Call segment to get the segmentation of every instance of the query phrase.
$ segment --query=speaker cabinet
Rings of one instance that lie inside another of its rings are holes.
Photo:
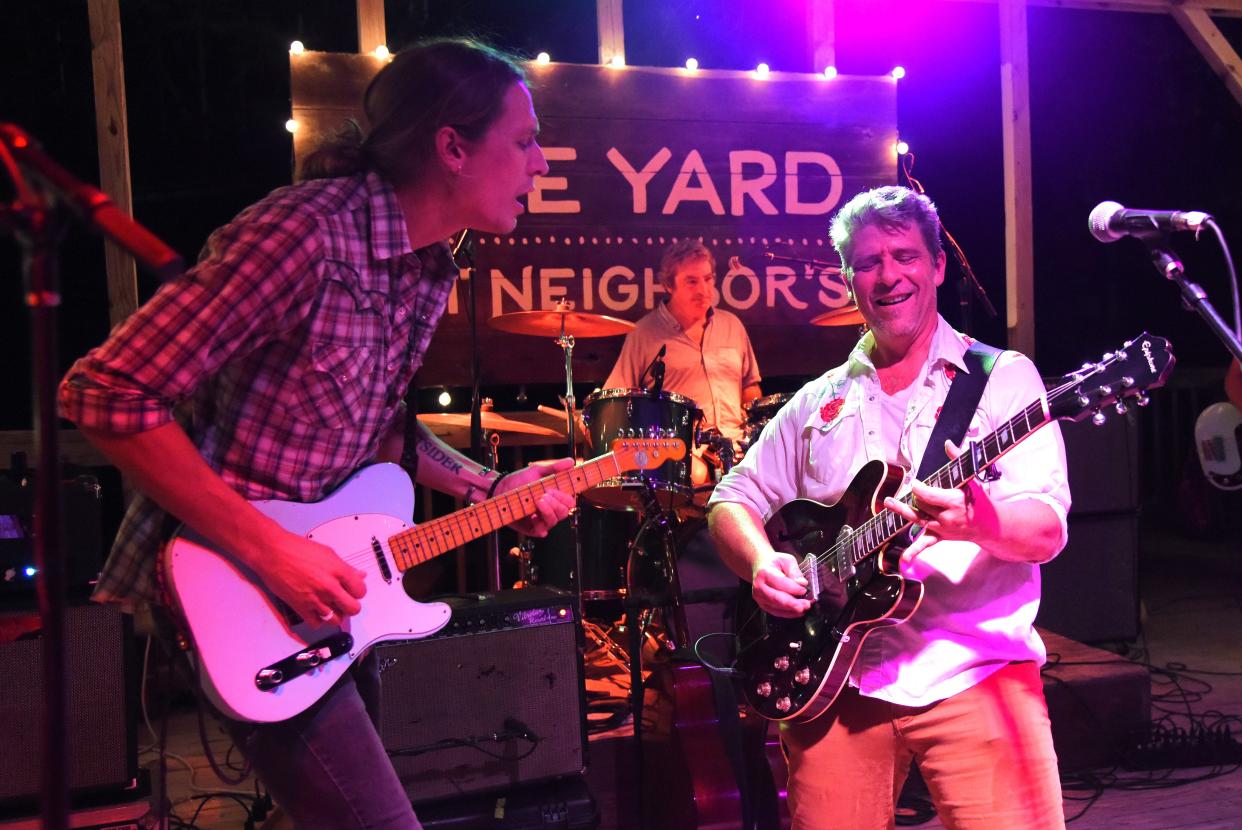
[[[137,700],[130,618],[111,607],[89,603],[65,608],[65,647],[67,692],[68,770],[71,795],[85,797],[121,791],[133,786],[137,774],[136,727]],[[0,619],[0,627],[10,634],[0,645],[0,743],[5,759],[0,764],[0,804],[14,807],[39,798],[41,782],[45,696],[43,685],[43,640],[37,636],[38,616],[5,614]],[[26,635],[10,639],[25,628]]]
[[[1134,639],[1138,633],[1139,610],[1137,569],[1139,500],[1138,463],[1138,422],[1134,410],[1122,415],[1113,415],[1100,427],[1087,422],[1060,422],[1065,439],[1069,482],[1073,502],[1068,519],[1068,543],[1057,558],[1041,567],[1042,597],[1036,624],[1083,643]]]
[[[572,595],[551,588],[530,588],[449,601],[455,607],[449,626],[431,638],[378,645],[381,689],[380,734],[398,775],[414,804],[580,773],[585,769],[585,724],[583,671]]]

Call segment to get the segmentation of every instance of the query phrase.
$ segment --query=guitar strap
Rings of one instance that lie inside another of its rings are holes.
[[[949,462],[944,447],[945,440],[951,440],[959,446],[981,399],[982,393],[1001,350],[991,346],[975,341],[964,354],[963,359],[967,371],[958,373],[951,383],[950,388],[923,455],[915,477],[922,481]]]

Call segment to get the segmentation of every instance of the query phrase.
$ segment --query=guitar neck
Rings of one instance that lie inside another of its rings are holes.
[[[614,453],[610,452],[573,468],[536,481],[394,535],[388,541],[397,567],[402,572],[495,531],[506,525],[535,514],[538,499],[549,490],[559,490],[576,495],[620,474],[621,470]]]
[[[1041,400],[1036,400],[994,432],[977,442],[968,444],[961,456],[949,462],[924,480],[929,486],[941,489],[955,489],[963,486],[1037,429],[1053,420]],[[850,566],[856,565],[911,525],[903,517],[884,508],[848,535],[831,553],[836,554],[839,548],[848,553]],[[898,500],[906,504],[911,504],[912,495],[908,494]],[[1048,397],[1060,394],[1059,389]]]

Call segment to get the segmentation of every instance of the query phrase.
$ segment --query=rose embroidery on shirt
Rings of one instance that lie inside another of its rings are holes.
[[[945,376],[951,383],[955,377],[957,372],[956,368],[950,365],[945,367]]]
[[[820,415],[825,424],[830,423],[837,418],[844,404],[843,398],[836,398],[825,403],[820,409]]]

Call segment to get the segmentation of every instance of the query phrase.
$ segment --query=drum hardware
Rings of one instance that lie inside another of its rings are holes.
[[[658,437],[679,438],[691,447],[695,427],[702,415],[694,400],[665,390],[658,393],[642,388],[598,390],[586,399],[583,410],[583,423],[586,429],[587,446],[594,449],[608,445],[618,437]],[[659,502],[666,508],[688,503],[692,497],[689,459],[667,462],[654,470],[641,474],[629,473],[609,478],[585,493],[584,498],[591,504],[613,510],[636,512],[642,507],[638,490],[648,484],[656,489]]]
[[[575,409],[576,403],[573,386],[572,353],[576,337],[590,338],[624,334],[636,326],[632,322],[599,314],[576,312],[572,301],[561,299],[552,310],[513,312],[492,317],[488,323],[497,330],[520,334],[551,336],[564,353],[566,389],[564,398],[568,455],[575,458]],[[575,548],[574,567],[571,590],[575,595],[578,618],[583,619],[583,609],[580,580],[582,571],[582,554],[578,523],[578,514],[576,510],[570,513]]]

